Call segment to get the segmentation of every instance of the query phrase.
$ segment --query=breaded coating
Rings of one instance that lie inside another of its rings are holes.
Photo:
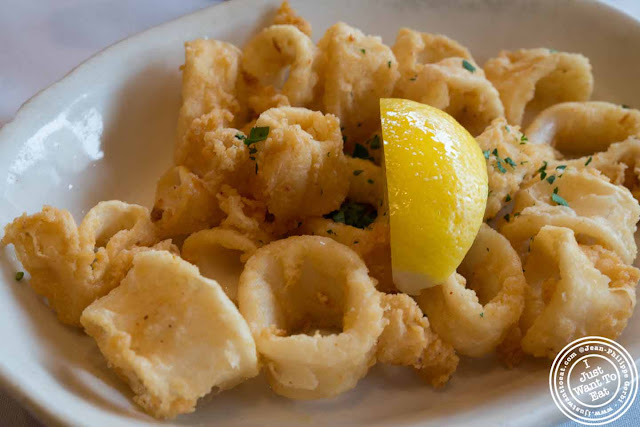
[[[236,89],[240,67],[241,51],[231,44],[215,40],[199,39],[185,43],[185,62],[183,71],[182,92],[182,104],[179,115],[177,129],[177,139],[174,160],[177,165],[183,164],[188,150],[188,143],[184,140],[193,120],[211,112],[215,109],[228,111],[232,115],[224,117],[223,125],[230,125],[233,117],[240,114],[241,107],[237,99]]]
[[[501,51],[498,56],[487,61],[483,67],[487,76],[499,92],[508,122],[514,125],[522,125],[526,110],[538,112],[554,104],[571,101],[586,101],[590,98],[593,88],[593,79],[590,62],[587,58],[579,54],[560,52],[545,48],[523,49],[515,51]]]
[[[31,276],[29,283],[36,293],[46,298],[50,307],[55,311],[60,321],[68,325],[79,326],[80,313],[96,299],[106,294],[118,285],[130,267],[134,253],[147,249],[158,241],[156,233],[146,208],[117,201],[100,202],[90,210],[78,228],[69,211],[45,206],[41,212],[28,216],[24,214],[5,227],[5,234],[2,240],[3,245],[14,244],[18,258]],[[170,242],[162,242],[159,247],[166,249],[172,248]]]
[[[518,126],[509,126],[504,118],[496,118],[483,133],[476,138],[478,144],[484,152],[487,163],[489,193],[484,218],[485,220],[493,218],[516,194],[525,178],[531,176],[539,168],[543,161],[552,161],[556,156],[553,149],[545,144],[534,144],[527,142],[527,138],[520,130]]]
[[[378,341],[377,357],[379,362],[412,367],[417,371],[422,378],[434,387],[440,387],[445,385],[457,368],[459,360],[452,346],[442,341],[430,327],[429,322],[413,299],[405,294],[382,294],[381,303],[384,310],[384,316],[387,323]]]
[[[345,138],[345,151],[352,152],[355,143],[368,137],[380,127],[380,114],[379,99],[391,96],[396,81],[399,75],[397,62],[390,48],[383,44],[380,37],[368,36],[340,21],[328,29],[318,44],[319,52],[317,62],[317,68],[320,78],[316,92],[317,109],[338,116]]]
[[[202,277],[195,266],[166,251],[148,251],[136,255],[133,260],[133,266],[119,287],[90,305],[82,314],[81,322],[88,334],[94,338],[111,368],[130,385],[135,394],[134,401],[156,418],[171,418],[177,415],[194,411],[198,399],[208,394],[214,388],[224,390],[258,374],[256,347],[247,324],[233,304],[215,281]]]
[[[283,1],[274,18],[273,24],[278,25],[292,25],[299,29],[303,33],[310,38],[312,34],[312,27],[310,23],[305,19],[297,14],[295,10],[291,8],[288,0]]]

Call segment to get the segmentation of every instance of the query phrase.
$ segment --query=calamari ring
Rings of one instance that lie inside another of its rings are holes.
[[[182,82],[182,104],[179,114],[177,130],[177,142],[174,156],[176,164],[182,164],[187,154],[188,148],[186,137],[193,121],[217,109],[228,113],[222,117],[221,126],[226,126],[232,123],[234,115],[241,116],[240,111],[241,107],[238,101],[236,88],[238,81],[241,55],[241,51],[231,44],[215,40],[198,39],[185,43],[185,61]]]
[[[608,179],[594,170],[578,170],[567,167],[563,172],[547,167],[547,174],[556,177],[551,185],[547,179],[541,180],[536,176],[530,185],[516,193],[511,218],[501,224],[500,232],[508,238],[518,253],[525,259],[531,240],[544,225],[551,225],[573,229],[579,243],[591,244],[596,243],[618,254],[626,263],[631,264],[635,258],[637,251],[634,235],[640,215],[640,208],[637,202],[626,188],[610,183]],[[563,200],[568,206],[560,205]]]
[[[62,323],[80,327],[80,316],[85,307],[117,286],[130,267],[134,253],[147,249],[158,241],[154,227],[149,218],[149,213],[146,208],[117,201],[100,202],[88,212],[78,228],[69,211],[45,206],[41,212],[28,216],[24,214],[5,227],[5,234],[2,240],[2,245],[13,244],[18,258],[31,276],[29,283],[36,293],[47,298],[50,306],[56,313]],[[156,246],[177,251],[169,242],[162,242]]]
[[[553,358],[568,343],[578,338],[591,335],[603,336],[612,339],[617,338],[626,326],[636,303],[635,288],[640,278],[640,270],[625,264],[616,254],[599,246],[587,246],[579,245],[572,230],[553,226],[544,226],[532,241],[531,251],[525,266],[527,283],[526,302],[520,324],[523,331],[522,346],[524,352],[539,357]]]
[[[519,189],[526,176],[531,175],[545,159],[551,159],[555,158],[554,150],[546,144],[532,144],[524,143],[524,137],[518,126],[508,126],[505,118],[496,118],[483,133],[476,138],[478,144],[485,153],[489,182],[489,193],[484,218],[486,220],[494,217],[509,202]]]
[[[531,142],[549,144],[565,156],[572,158],[589,155],[607,150],[612,143],[623,141],[630,137],[640,137],[640,111],[605,102],[569,102],[552,106],[541,112],[528,127],[526,132]]]
[[[217,225],[223,219],[223,214],[218,205],[215,192],[208,188],[205,182],[186,168],[182,166],[177,166],[168,170],[160,179],[157,184],[154,206],[150,216],[156,225],[161,236],[170,237],[188,234]]]
[[[244,263],[258,248],[255,242],[245,235],[235,230],[217,227],[212,229],[199,231],[190,235],[184,242],[182,248],[182,258],[197,266],[201,275],[218,282],[227,296],[233,301],[237,302],[237,290],[239,279],[244,267]]]
[[[572,101],[586,101],[590,98],[593,87],[593,79],[589,59],[579,54],[558,52],[548,49],[539,48],[535,49],[523,49],[515,51],[501,51],[498,57],[488,60],[483,67],[488,78],[499,92],[508,122],[515,125],[522,124],[526,110],[540,111],[556,103]]]
[[[401,28],[398,32],[395,43],[392,48],[394,54],[398,62],[399,71],[403,77],[409,78],[421,72],[425,64],[429,64],[436,63],[444,59],[454,57],[464,58],[469,60],[473,60],[470,51],[454,40],[442,35],[419,32],[408,28]]]
[[[506,239],[487,225],[483,224],[474,243],[458,270],[461,274],[455,273],[442,285],[424,290],[417,299],[419,305],[427,315],[434,331],[446,342],[451,344],[459,353],[473,357],[480,357],[494,350],[503,340],[511,328],[517,323],[524,306],[525,281],[520,260],[517,254]]]
[[[340,120],[345,138],[345,151],[351,152],[356,142],[364,140],[380,127],[380,116],[379,99],[391,96],[395,84],[398,77],[397,62],[390,48],[383,44],[380,37],[364,35],[360,30],[340,22],[330,27],[318,43],[318,55],[316,68],[320,77],[315,94],[315,109],[336,115]]]
[[[257,87],[280,89],[281,93],[287,98],[290,105],[298,107],[305,106],[312,100],[315,87],[318,77],[313,67],[316,50],[315,46],[309,37],[293,25],[273,25],[266,28],[256,35],[243,49],[242,68],[244,73],[252,80],[257,80]]]
[[[504,116],[504,110],[498,92],[486,78],[481,68],[471,60],[460,58],[447,58],[433,64],[425,64],[416,74],[408,76],[402,76],[398,81],[395,88],[394,96],[414,100],[443,110],[451,115],[474,136],[480,135],[495,118]],[[464,64],[473,67],[473,71],[466,68]]]
[[[326,238],[307,236],[297,236],[274,242],[259,249],[247,262],[240,279],[238,298],[240,312],[249,324],[265,367],[267,379],[275,393],[294,399],[308,399],[332,397],[353,388],[375,361],[376,344],[384,325],[380,297],[367,273],[366,267],[358,255],[345,246]]]
[[[260,115],[256,123],[257,127],[269,127],[270,131],[266,139],[255,144],[255,187],[253,193],[254,198],[265,202],[270,212],[279,220],[297,219],[307,216],[320,216],[339,208],[348,191],[347,173],[339,122],[334,115],[327,115],[302,108],[284,107],[269,110]]]

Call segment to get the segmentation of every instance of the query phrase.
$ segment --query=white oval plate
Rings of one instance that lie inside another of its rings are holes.
[[[205,36],[243,44],[252,33],[269,21],[279,0],[237,0],[212,7],[141,33],[104,50],[24,105],[13,121],[0,130],[0,226],[25,211],[33,214],[45,203],[69,209],[79,221],[86,210],[102,199],[117,199],[151,205],[157,176],[170,165],[174,130],[180,98],[180,66],[183,61],[183,41]],[[330,25],[342,19],[370,34],[379,34],[391,45],[400,26],[449,35],[469,47],[480,64],[503,49],[541,46],[584,53],[593,63],[596,86],[594,98],[640,106],[640,84],[636,78],[640,65],[640,23],[602,4],[584,1],[544,1],[470,0],[453,2],[406,0],[293,0],[293,6],[312,22],[316,41]],[[330,401],[296,402],[275,396],[260,377],[229,391],[203,399],[195,413],[172,420],[173,425],[217,424],[222,425],[272,424],[286,425],[377,424],[435,425],[448,424],[546,424],[564,419],[553,404],[547,388],[548,361],[529,361],[511,372],[493,360],[464,360],[447,388],[436,391],[426,386],[408,370],[378,366],[352,391]],[[148,425],[157,423],[132,404],[128,388],[110,372],[92,340],[79,331],[61,326],[53,314],[25,283],[13,280],[19,268],[12,248],[0,249],[0,378],[4,387],[46,423],[101,426]],[[621,341],[632,354],[640,355],[640,329],[635,316]]]

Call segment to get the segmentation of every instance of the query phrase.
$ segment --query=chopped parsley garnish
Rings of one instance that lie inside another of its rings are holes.
[[[484,315],[484,312],[481,312],[480,314],[480,318],[481,316],[483,319]]]
[[[366,181],[370,184],[373,184],[374,182],[374,180],[373,179],[369,179]]]
[[[246,136],[242,134],[236,134],[235,137],[236,138],[240,140],[245,140],[246,138]]]
[[[253,127],[250,131],[249,137],[246,137],[244,140],[245,145],[249,146],[253,144],[267,139],[270,129],[267,125],[267,127]]]
[[[509,157],[508,157],[504,159],[505,162],[514,168],[517,166],[515,162]]]
[[[256,162],[255,167],[255,173],[257,176],[258,172],[258,165]]]
[[[590,156],[587,161],[586,160],[585,166],[587,166],[591,163],[592,159],[592,156]]]
[[[544,180],[546,178],[547,174],[546,169],[548,165],[547,161],[543,161],[543,165],[537,170],[537,173],[540,173],[541,179],[542,180]]]
[[[557,193],[557,186],[553,193],[551,196],[552,199],[556,204],[564,206],[569,206],[566,200],[559,195]]]
[[[498,158],[497,157],[495,166],[501,174],[502,173],[506,173],[507,171],[502,164],[502,162],[500,158]]]
[[[553,184],[556,178],[555,174],[550,176],[546,178],[548,179],[546,179],[549,184]]]
[[[366,54],[366,50],[363,48],[361,48],[360,51],[362,54]]]
[[[504,220],[505,218],[506,222],[510,222],[510,214],[506,213],[508,214],[504,215]]]
[[[417,79],[417,75],[415,75],[415,76],[410,78],[409,80],[411,81],[415,81]]]
[[[555,187],[553,191],[554,194],[557,194],[559,190],[558,187]]]
[[[389,69],[390,67],[391,69],[391,66],[392,62],[390,61],[389,60],[387,64]]]
[[[354,176],[357,176],[361,174],[362,172],[363,174],[363,170],[354,170],[353,173]]]
[[[507,194],[505,198],[506,203],[507,202],[510,202],[512,199],[510,195],[511,194]]]
[[[24,272],[22,271],[18,271],[20,272],[16,272],[15,276],[15,280],[17,281],[21,281],[22,280],[24,276]]]
[[[377,211],[374,206],[368,204],[358,203],[348,201],[343,203],[339,209],[324,216],[326,218],[331,219],[336,222],[363,229],[367,227],[372,223],[373,223],[377,216]]]
[[[335,234],[333,230],[331,229],[327,229],[327,234],[332,235],[330,234]]]
[[[381,143],[379,135],[375,134],[369,141],[369,147],[372,149],[378,149],[381,147]]]
[[[487,150],[483,151],[483,152],[485,159],[489,159],[490,158],[490,154],[491,154],[490,150]]]
[[[510,132],[510,127],[508,125],[504,125],[506,126],[504,127],[507,132]]]
[[[464,68],[472,73],[476,71],[476,67],[468,61],[465,59],[463,59],[462,64],[463,68]]]
[[[522,134],[520,140],[520,145],[526,144],[528,141],[528,137],[524,134]]]
[[[367,160],[372,160],[372,158],[369,153],[368,149],[363,145],[356,142],[353,154],[354,159],[355,158],[359,158]]]
[[[515,218],[519,216],[520,216],[520,212],[517,212],[513,214],[514,219]]]
[[[253,154],[257,153],[257,149],[255,147],[251,147],[249,151],[249,154]]]
[[[555,169],[560,170],[565,170],[567,166],[565,165],[560,165],[555,167],[557,168]]]
[[[630,109],[630,106],[629,106],[625,104],[621,104],[621,107],[624,109]]]
[[[498,154],[498,150],[496,147],[492,152],[493,155],[497,157],[499,156]]]

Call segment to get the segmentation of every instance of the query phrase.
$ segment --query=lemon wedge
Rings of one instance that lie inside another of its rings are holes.
[[[397,289],[411,295],[417,295],[423,289],[443,283],[457,268],[474,241],[482,222],[488,194],[488,179],[484,155],[474,138],[453,118],[441,110],[409,100],[399,99],[381,99],[380,103],[389,213],[393,279]]]

